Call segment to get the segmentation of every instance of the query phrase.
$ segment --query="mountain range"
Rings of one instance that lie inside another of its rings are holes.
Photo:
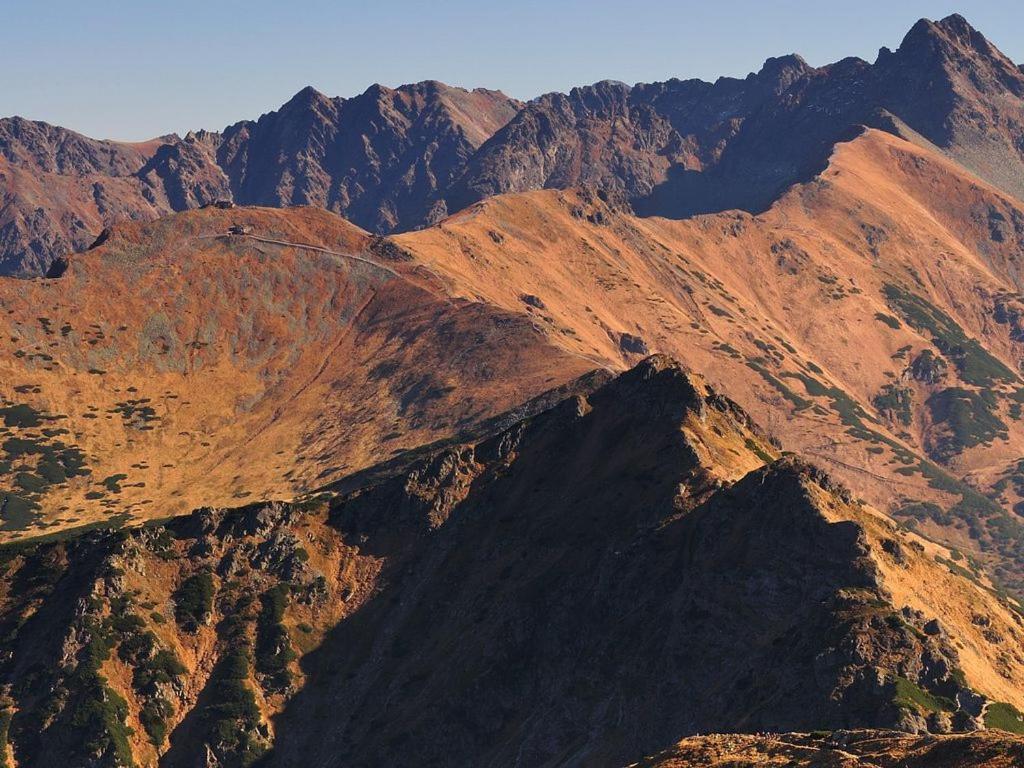
[[[425,82],[338,100],[308,88],[259,120],[136,144],[99,141],[19,117],[0,120],[0,709],[0,766],[735,766],[1016,766],[1024,745],[1024,72],[959,16],[915,24],[897,50],[814,68],[796,55],[772,59],[748,78],[629,85],[608,81],[520,103],[498,92]]]
[[[92,140],[61,128],[15,118],[0,121],[0,274],[43,274],[53,259],[88,246],[104,226],[126,219],[147,219],[228,199],[244,205],[323,207],[378,235],[428,226],[474,202],[496,194],[586,184],[602,188],[646,215],[677,217],[729,209],[764,210],[787,187],[822,170],[834,144],[862,126],[876,127],[941,151],[1002,190],[1019,197],[1024,193],[1024,156],[1019,139],[1024,113],[1024,73],[958,15],[936,22],[921,20],[894,51],[882,48],[874,64],[851,58],[817,69],[795,55],[769,59],[760,71],[744,79],[676,80],[630,86],[610,81],[543,96],[524,104],[495,91],[458,89],[431,81],[391,89],[378,85],[351,99],[330,98],[307,86],[278,110],[215,132],[201,131],[134,144]]]

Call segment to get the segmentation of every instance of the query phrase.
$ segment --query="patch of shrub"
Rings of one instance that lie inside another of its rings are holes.
[[[1024,734],[1024,715],[1012,705],[1007,703],[991,703],[985,712],[984,721],[986,728],[1002,730],[1018,734]]]
[[[899,708],[925,713],[945,711],[950,712],[955,711],[956,707],[952,701],[945,697],[934,695],[924,690],[914,683],[903,677],[896,677],[894,703]]]
[[[911,389],[890,384],[886,384],[872,401],[876,409],[892,421],[908,426],[912,423],[912,409],[913,393]]]
[[[875,313],[875,318],[894,330],[899,330],[902,326],[898,319],[890,315],[880,312]]]
[[[10,764],[7,758],[10,725],[13,715],[11,709],[5,706],[0,712],[0,768],[10,768]]]
[[[90,638],[83,649],[78,665],[69,677],[68,684],[72,697],[68,705],[70,715],[63,733],[68,740],[68,754],[80,764],[97,764],[121,766],[135,766],[129,741],[131,730],[126,724],[128,705],[124,698],[111,689],[100,672],[101,665],[109,658],[111,649],[108,637],[98,622],[93,621],[86,623]]]
[[[756,358],[746,358],[746,365],[757,373],[769,384],[779,392],[781,396],[792,403],[796,411],[801,411],[810,408],[813,404],[811,401],[798,395],[783,382],[773,374]]]
[[[101,483],[109,493],[121,493],[121,487],[120,483],[129,477],[125,474],[114,474],[104,479]]]
[[[257,670],[264,678],[264,682],[269,690],[280,691],[287,689],[291,682],[292,676],[288,666],[296,657],[287,632],[282,623],[289,593],[287,585],[278,584],[265,592],[261,598],[261,609],[257,623],[257,636],[255,653]]]
[[[35,428],[42,425],[44,417],[40,412],[26,404],[15,404],[0,408],[0,415],[6,427],[31,428]]]
[[[933,420],[945,424],[949,433],[939,440],[935,453],[938,458],[946,460],[976,445],[989,443],[997,438],[1007,439],[1007,425],[995,414],[996,404],[995,397],[990,391],[976,392],[960,388],[948,388],[929,396],[927,404]]]
[[[954,364],[963,381],[976,386],[989,387],[998,382],[1010,383],[1019,381],[1018,376],[1004,364],[984,349],[976,339],[969,337],[949,315],[921,297],[893,284],[886,284],[883,289],[889,305],[913,328],[919,332],[930,336],[933,344]]]
[[[196,632],[200,626],[207,621],[212,611],[214,591],[214,585],[212,575],[204,571],[186,579],[177,590],[174,597],[176,605],[175,612],[177,621],[182,628],[189,632]]]
[[[257,729],[260,722],[260,714],[254,693],[249,686],[250,662],[248,654],[243,647],[235,647],[227,652],[215,668],[212,676],[210,702],[204,709],[203,716],[207,731],[207,742],[223,765],[252,765],[263,753],[266,747],[259,738]]]
[[[167,734],[167,719],[174,714],[174,706],[164,698],[161,686],[186,673],[186,669],[172,650],[159,648],[159,641],[155,634],[146,628],[144,619],[130,611],[131,603],[130,598],[124,597],[111,600],[111,614],[103,624],[111,641],[119,641],[118,656],[133,669],[132,685],[141,703],[140,722],[153,744],[159,747],[165,742]]]
[[[145,701],[140,710],[139,717],[140,722],[150,739],[151,743],[158,747],[163,745],[167,737],[167,721],[174,713],[174,708],[170,703],[161,698],[153,698]]]

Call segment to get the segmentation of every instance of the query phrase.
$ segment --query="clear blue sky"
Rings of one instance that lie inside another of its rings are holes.
[[[585,0],[525,0],[500,2],[453,0],[306,1],[239,0],[0,0],[0,116],[18,115],[60,124],[98,138],[134,140],[196,128],[212,129],[274,109],[308,83],[330,95],[353,96],[374,82],[392,85],[434,78],[454,85],[495,87],[521,99],[607,78],[631,83],[679,77],[740,76],[757,69],[767,56],[798,52],[816,66],[853,54],[872,61],[881,45],[895,48],[915,20],[960,12],[1015,61],[1024,62],[1024,2],[1020,0],[971,0],[958,3],[909,0]]]

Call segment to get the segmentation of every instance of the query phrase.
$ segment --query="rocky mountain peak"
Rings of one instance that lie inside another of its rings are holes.
[[[777,57],[768,57],[756,75],[757,78],[782,79],[791,80],[815,70],[799,55],[795,53]]]
[[[311,86],[306,86],[296,94],[276,111],[271,114],[281,119],[301,119],[305,116],[316,115],[330,119],[337,114],[337,102]],[[261,120],[267,117],[266,114]]]
[[[943,63],[960,68],[992,68],[1012,78],[1020,69],[963,17],[957,13],[938,21],[922,19],[915,24],[907,34],[896,52],[897,56],[923,64],[929,62]]]
[[[356,98],[363,98],[368,100],[372,100],[386,98],[393,94],[394,90],[380,83],[374,83],[369,86],[360,94]]]
[[[569,92],[568,97],[574,108],[582,114],[605,115],[619,115],[628,113],[631,88],[626,84],[619,81],[609,80],[603,80],[588,86],[574,88]]]
[[[631,369],[606,386],[607,391],[625,402],[632,402],[635,398],[650,401],[656,400],[665,404],[670,403],[681,408],[693,407],[699,402],[705,386],[699,377],[691,373],[674,358],[663,354],[655,354],[644,359]]]
[[[332,99],[310,85],[307,85],[298,92],[282,106],[281,110],[297,107],[307,107],[319,103],[328,102]]]

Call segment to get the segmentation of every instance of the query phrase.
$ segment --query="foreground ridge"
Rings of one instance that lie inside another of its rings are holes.
[[[144,529],[90,533],[66,541],[5,547],[5,583],[17,586],[0,596],[0,623],[9,653],[0,661],[10,746],[19,765],[191,765],[204,756],[220,765],[453,764],[628,764],[663,751],[690,735],[718,731],[884,728],[923,733],[1023,727],[1020,663],[979,652],[989,634],[1020,645],[1022,619],[994,594],[936,562],[950,553],[895,526],[812,465],[781,451],[736,404],[665,356],[652,356],[613,380],[584,387],[550,408],[466,443],[452,443],[340,493],[301,504],[262,503],[235,510],[207,509]],[[1019,744],[1009,735],[971,740],[970,744]]]
[[[800,767],[805,766],[826,766],[894,768],[1011,768],[1024,760],[1024,746],[1019,739],[1002,733],[918,737],[899,735],[882,731],[841,731],[828,734],[720,735],[690,738],[662,754],[631,765],[630,768],[715,768],[735,765]]]

